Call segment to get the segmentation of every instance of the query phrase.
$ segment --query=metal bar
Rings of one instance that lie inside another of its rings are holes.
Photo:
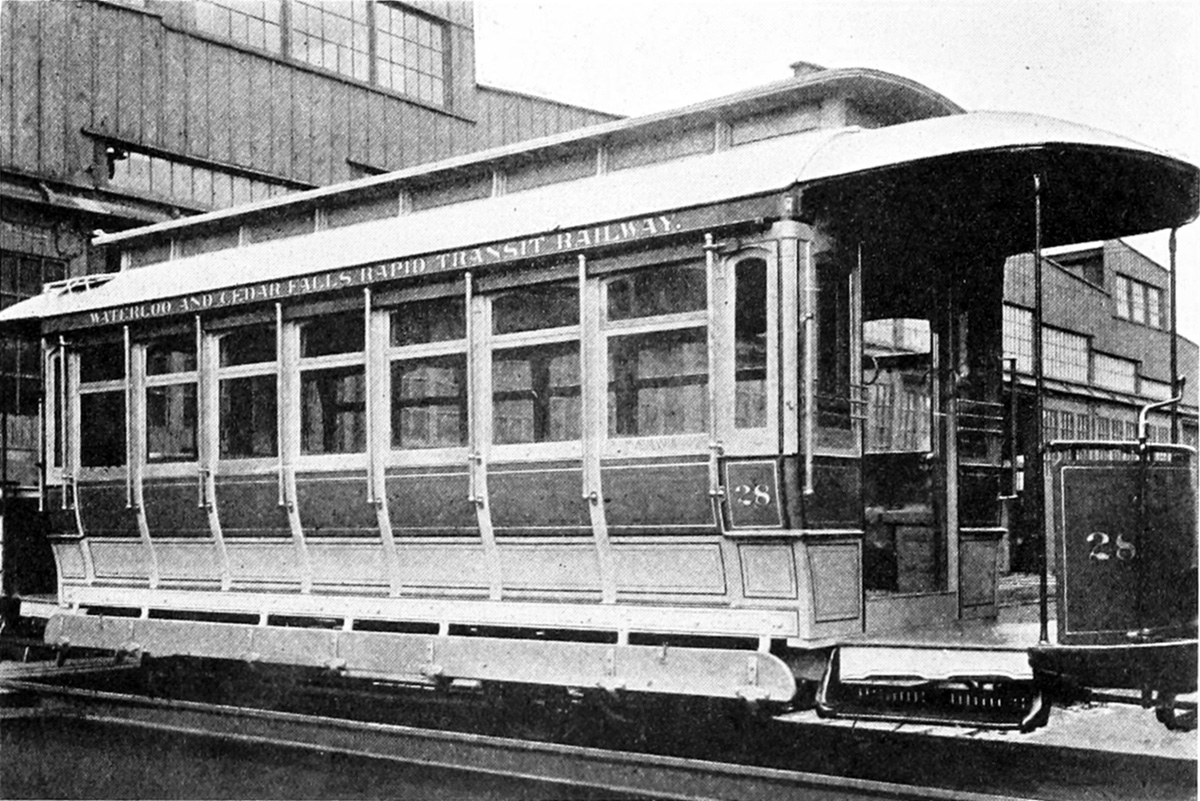
[[[363,287],[364,303],[364,377],[366,458],[367,504],[374,506],[377,501],[375,489],[376,465],[375,461],[376,447],[374,433],[374,417],[376,404],[374,400],[373,361],[372,346],[371,287]]]
[[[134,400],[131,364],[131,334],[130,329],[128,325],[123,326],[126,399],[125,410],[126,438],[126,509],[134,509],[134,480],[133,473],[135,460],[134,453],[133,404]]]
[[[278,302],[275,304],[276,334],[276,374],[277,414],[276,418],[277,438],[277,451],[278,507],[289,507],[289,502],[286,489],[286,470],[287,472],[284,422],[287,410],[286,402],[287,394],[284,390],[284,345],[282,304]]]
[[[1048,617],[1048,549],[1045,513],[1045,461],[1043,451],[1044,376],[1042,331],[1043,315],[1042,217],[1041,200],[1041,176],[1035,173],[1033,177],[1034,193],[1034,254],[1035,302],[1032,324],[1032,352],[1035,388],[1033,438],[1036,449],[1035,455],[1036,473],[1034,499],[1038,532],[1037,538],[1039,545],[1039,643],[1049,642]]]
[[[1180,381],[1178,363],[1177,298],[1177,229],[1172,227],[1169,238],[1169,280],[1170,350],[1171,396],[1182,396],[1182,387]],[[1180,434],[1179,406],[1174,405],[1171,411],[1171,443],[1178,443]]]
[[[468,459],[468,492],[467,501],[478,505],[480,499],[477,492],[478,435],[477,437],[475,406],[478,401],[476,397],[475,376],[476,359],[473,355],[476,351],[474,340],[473,274],[468,270],[464,275],[464,284],[465,334],[467,346],[467,399]]]
[[[206,398],[204,376],[205,372],[205,359],[201,316],[198,313],[195,317],[195,350],[197,385],[196,412],[198,479],[198,509],[209,509],[207,493],[208,463]]]
[[[724,492],[720,480],[720,457],[723,451],[720,435],[720,425],[716,382],[711,380],[723,358],[719,352],[722,340],[717,329],[721,322],[716,307],[716,245],[712,233],[705,233],[703,248],[705,253],[707,330],[708,344],[709,378],[706,396],[709,418],[709,496],[713,505],[714,518],[723,529],[723,517],[721,505]]]
[[[816,273],[811,241],[805,241],[804,246],[804,301],[801,321],[803,336],[804,357],[802,366],[803,382],[803,401],[802,405],[804,417],[803,447],[804,453],[804,495],[811,495],[815,493],[814,478],[814,461],[816,409],[816,378],[815,365],[817,345],[816,338]]]

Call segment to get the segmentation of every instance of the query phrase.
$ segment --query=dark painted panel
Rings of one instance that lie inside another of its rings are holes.
[[[125,480],[115,482],[80,482],[78,489],[78,504],[81,518],[86,535],[104,537],[141,537],[135,512],[126,506],[127,494]]]
[[[46,530],[48,534],[59,535],[59,534],[74,535],[78,533],[75,515],[73,510],[63,508],[63,488],[54,486],[47,486],[45,493],[45,502],[44,506]]]
[[[814,493],[806,498],[804,528],[860,528],[862,519],[861,472],[858,460],[834,460],[817,457],[814,461]]]
[[[959,525],[973,527],[985,527],[998,525],[1000,517],[1000,503],[997,499],[1001,493],[1001,468],[990,467],[961,468],[959,478]]]
[[[178,481],[145,480],[143,487],[143,499],[149,531],[152,537],[176,537],[187,536],[208,537],[212,535],[208,523],[207,510],[199,507],[199,494],[198,479]]]
[[[368,503],[366,475],[364,471],[332,474],[298,474],[296,478],[298,508],[302,527],[306,536],[363,536],[378,537],[376,507]]]
[[[274,475],[260,476],[218,476],[216,480],[216,503],[223,537],[270,537],[291,538],[291,533],[286,510],[278,504],[279,493],[277,479]]]
[[[591,536],[590,516],[586,501],[582,497],[582,465],[549,468],[543,464],[532,463],[525,465],[508,465],[490,470],[488,477],[488,490],[493,525],[498,534],[528,533],[533,534],[579,534]],[[555,527],[549,531],[544,527]]]
[[[708,465],[706,461],[683,464],[646,463],[622,466],[602,464],[602,479],[606,518],[610,532],[620,534],[622,528],[628,529],[625,533],[647,533],[647,529],[660,529],[652,533],[679,533],[708,532],[716,529],[709,492]]]
[[[445,468],[440,470],[388,471],[386,481],[388,508],[394,533],[398,536],[413,536],[447,534],[478,536],[478,522],[474,504],[467,500],[469,487],[468,475],[464,469]]]

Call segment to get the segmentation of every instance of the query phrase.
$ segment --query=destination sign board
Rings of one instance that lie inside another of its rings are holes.
[[[46,330],[55,331],[126,324],[184,314],[199,314],[241,305],[279,301],[447,273],[490,268],[525,261],[556,257],[683,234],[763,218],[776,211],[777,200],[773,197],[759,197],[709,206],[574,228],[421,255],[239,285],[202,292],[143,301],[71,314],[46,321]],[[151,269],[170,269],[170,261]]]

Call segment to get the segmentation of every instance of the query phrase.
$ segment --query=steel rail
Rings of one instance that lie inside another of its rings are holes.
[[[792,798],[808,801],[854,801],[858,799],[957,799],[963,801],[1013,801],[1012,797],[691,759],[635,753],[315,716],[47,685],[36,681],[0,679],[0,686],[55,697],[89,721],[259,744],[314,750],[454,770],[659,799],[773,801]]]

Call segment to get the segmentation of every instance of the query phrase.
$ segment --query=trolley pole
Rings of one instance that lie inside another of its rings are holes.
[[[1033,176],[1034,194],[1034,268],[1035,300],[1032,324],[1032,357],[1035,382],[1034,403],[1033,441],[1036,448],[1034,459],[1036,467],[1036,477],[1033,483],[1033,503],[1038,534],[1039,598],[1039,641],[1046,644],[1049,640],[1048,631],[1048,552],[1049,538],[1047,534],[1045,479],[1046,481],[1043,420],[1044,382],[1042,330],[1043,316],[1042,214],[1041,203],[1042,180],[1036,172]]]

